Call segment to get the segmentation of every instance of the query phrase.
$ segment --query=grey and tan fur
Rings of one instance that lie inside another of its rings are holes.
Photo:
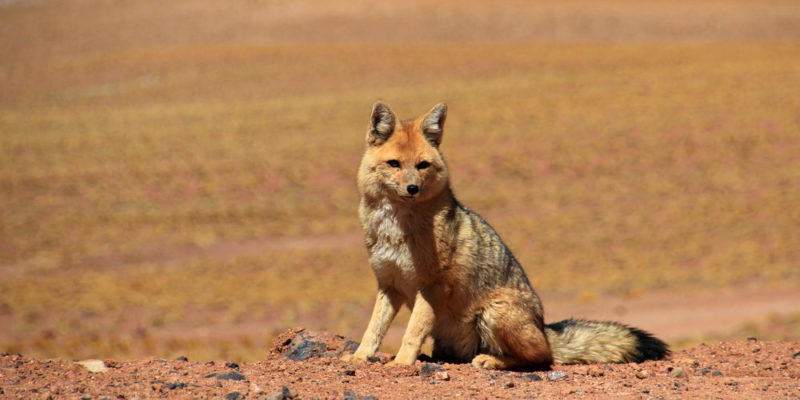
[[[356,353],[343,357],[349,360],[366,360],[375,354],[391,322],[400,308],[406,306],[413,310],[394,364],[409,365],[415,362],[426,337],[433,337],[433,358],[471,362],[474,366],[489,369],[503,369],[521,366],[546,367],[553,363],[629,362],[663,358],[668,352],[666,345],[646,332],[613,322],[570,320],[544,325],[542,304],[521,266],[493,228],[479,216],[458,202],[451,191],[447,167],[439,151],[447,110],[446,104],[439,104],[416,120],[400,121],[387,105],[379,102],[374,106],[367,135],[367,147],[358,172],[358,185],[361,195],[359,212],[371,265],[378,282],[378,292],[372,316]]]

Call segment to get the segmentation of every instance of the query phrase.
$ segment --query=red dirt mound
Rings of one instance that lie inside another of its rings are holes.
[[[438,363],[420,360],[412,367],[390,368],[382,364],[390,358],[384,354],[375,362],[364,364],[348,364],[337,359],[342,352],[354,350],[355,342],[337,335],[295,328],[280,335],[265,360],[241,365],[224,361],[201,363],[182,359],[172,360],[102,361],[94,364],[62,360],[42,360],[7,354],[0,357],[0,398],[142,399],[146,398],[315,399],[499,398],[541,398],[573,396],[586,399],[617,398],[655,399],[676,398],[739,398],[780,399],[800,397],[800,342],[761,342],[755,339],[747,341],[704,345],[674,353],[667,360],[637,364],[555,365],[551,371],[489,371],[476,369],[467,364]],[[100,372],[90,372],[90,368],[98,368]]]

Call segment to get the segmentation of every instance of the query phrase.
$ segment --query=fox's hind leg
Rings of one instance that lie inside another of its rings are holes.
[[[523,365],[538,366],[549,366],[553,360],[552,352],[543,329],[543,321],[538,300],[534,292],[511,288],[502,288],[495,290],[478,318],[477,326],[482,343],[481,354],[472,359],[472,364],[477,367],[489,369],[505,369]]]

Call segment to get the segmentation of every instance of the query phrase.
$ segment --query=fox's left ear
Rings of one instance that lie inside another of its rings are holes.
[[[443,134],[443,127],[446,119],[447,111],[447,105],[444,103],[440,103],[435,106],[432,109],[424,118],[420,126],[422,132],[426,139],[436,146],[438,146],[441,142]]]

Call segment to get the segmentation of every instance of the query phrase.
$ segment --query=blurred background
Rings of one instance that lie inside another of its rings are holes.
[[[0,350],[38,357],[167,358],[259,360],[265,357],[272,337],[295,325],[359,337],[368,320],[376,287],[363,247],[357,213],[355,178],[372,103],[382,98],[404,119],[418,116],[440,100],[451,106],[442,147],[458,198],[491,222],[519,258],[544,301],[547,321],[573,316],[620,320],[656,333],[678,348],[712,340],[800,340],[800,8],[798,1],[481,1],[149,0],[0,0]],[[383,350],[396,349],[407,312],[391,331]]]

